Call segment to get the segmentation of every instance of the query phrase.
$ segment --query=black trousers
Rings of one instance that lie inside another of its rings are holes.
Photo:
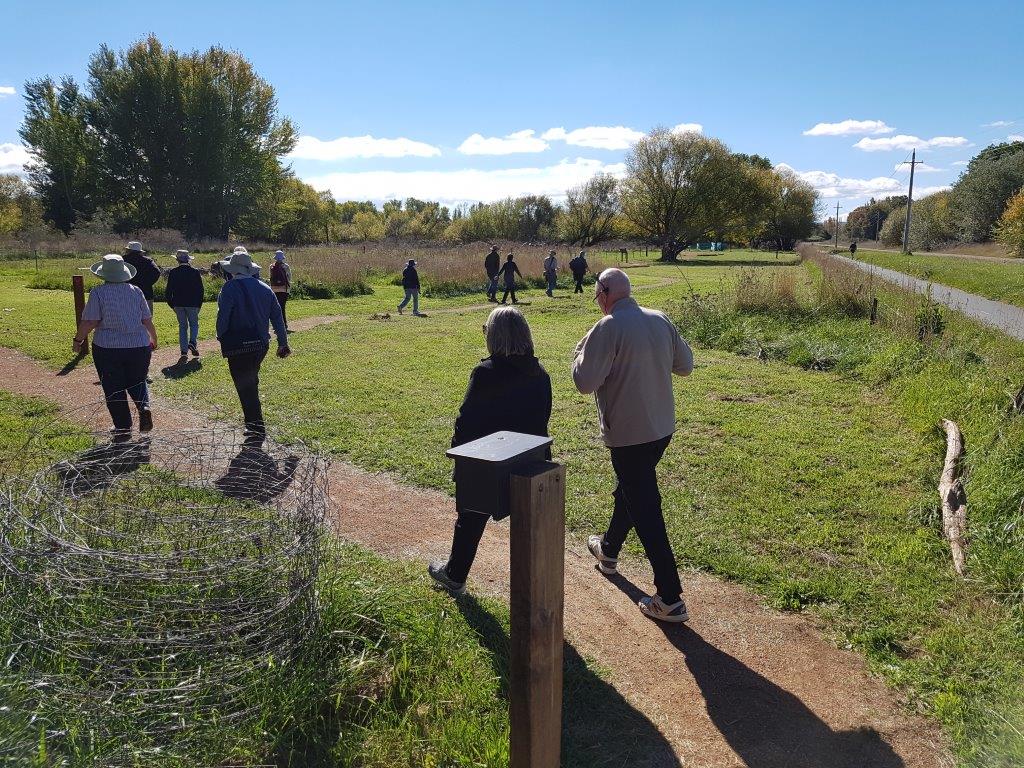
[[[511,293],[512,302],[515,303],[517,302],[515,294],[515,287],[506,285],[501,303],[505,303]]]
[[[662,501],[658,485],[656,468],[671,440],[671,435],[656,441],[632,446],[610,448],[611,458],[617,481],[614,497],[614,511],[602,545],[603,552],[607,557],[617,558],[626,537],[631,529],[635,529],[652,567],[658,595],[668,604],[678,602],[682,591],[676,563],[668,538],[662,508]]]
[[[149,346],[132,348],[114,348],[102,347],[94,344],[92,348],[93,359],[105,397],[105,402],[115,428],[125,430],[131,430],[133,423],[128,401],[129,395],[140,411],[149,409],[148,389],[146,381],[152,352]]]
[[[274,292],[280,306],[285,325],[287,328],[286,304],[288,300],[289,295],[290,294],[286,293]]]
[[[259,394],[259,369],[269,349],[265,348],[259,351],[227,357],[228,368],[241,403],[247,433],[256,436],[265,436],[265,428],[263,414]]]
[[[476,555],[478,546],[490,516],[474,512],[467,512],[459,511],[455,526],[451,554],[446,567],[447,574],[452,580],[461,583],[465,582]]]
[[[575,285],[574,289],[574,293],[583,293],[583,276],[574,276]]]

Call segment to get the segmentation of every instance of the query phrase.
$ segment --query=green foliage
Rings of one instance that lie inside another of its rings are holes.
[[[532,195],[516,198],[507,198],[490,204],[478,203],[457,211],[443,233],[443,239],[450,243],[503,240],[525,242],[554,239],[557,209],[547,196]]]
[[[904,205],[895,209],[887,216],[881,230],[880,238],[883,244],[892,247],[901,247],[903,242],[903,237],[905,225],[907,208]]]
[[[7,235],[39,232],[43,227],[41,202],[26,182],[16,175],[0,174],[0,235]]]
[[[965,239],[969,241],[984,241],[991,237],[993,228],[1006,208],[1008,200],[1024,186],[1024,141],[992,145],[983,150],[971,160],[966,170],[952,189],[951,202],[957,226]]]
[[[912,251],[929,251],[955,239],[956,233],[950,203],[950,192],[942,191],[924,197],[913,203],[908,248]]]
[[[295,139],[291,122],[278,119],[273,88],[254,73],[250,64],[238,54],[216,47],[184,55],[165,47],[153,36],[117,55],[104,45],[89,61],[88,91],[84,92],[68,77],[58,87],[48,78],[26,84],[26,113],[20,135],[39,161],[31,173],[34,184],[43,199],[46,218],[64,231],[101,210],[112,216],[119,231],[164,227],[180,230],[190,236],[227,238],[244,215],[280,184],[284,174],[278,159],[293,147]]]
[[[1012,254],[1018,257],[1024,257],[1024,188],[1010,199],[996,227],[996,236],[999,241],[1008,246]]]
[[[618,181],[611,174],[599,173],[583,184],[568,191],[565,207],[557,218],[557,229],[560,240],[572,244],[578,244],[582,247],[589,247],[612,237],[615,233],[616,219],[619,209]]]

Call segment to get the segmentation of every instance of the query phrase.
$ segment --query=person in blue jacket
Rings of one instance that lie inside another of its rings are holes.
[[[269,325],[273,325],[278,341],[277,356],[283,359],[292,353],[280,305],[269,285],[258,279],[259,267],[244,248],[238,247],[228,260],[221,262],[222,271],[230,277],[218,295],[217,335],[242,407],[245,424],[245,438],[247,443],[260,445],[267,436],[259,393],[259,371],[270,345]]]

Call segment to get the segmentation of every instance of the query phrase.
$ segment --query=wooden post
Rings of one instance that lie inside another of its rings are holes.
[[[564,539],[565,470],[560,464],[545,462],[512,475],[510,479],[510,589],[511,593],[510,662],[510,768],[557,768],[560,764],[563,657]]]
[[[83,276],[79,275],[72,276],[75,314],[75,330],[74,332],[77,336],[77,330],[82,318],[85,304],[84,287],[84,281]],[[80,355],[84,356],[88,350],[87,343],[82,345]]]

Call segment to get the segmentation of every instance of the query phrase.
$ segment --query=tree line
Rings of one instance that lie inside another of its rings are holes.
[[[1004,243],[1015,255],[1024,256],[1024,141],[998,143],[987,147],[973,158],[952,188],[929,195],[913,202],[908,246],[912,250],[932,250],[950,243],[978,243],[994,239]],[[902,246],[907,211],[907,196],[899,196],[870,202],[851,211],[844,226],[849,237],[879,239],[888,246]]]
[[[705,239],[742,243],[769,242],[788,249],[813,228],[818,195],[790,171],[775,169],[765,157],[731,152],[721,141],[698,134],[655,129],[631,148],[622,180],[602,173],[568,192],[562,204],[542,194],[454,207],[413,198],[383,202],[339,201],[297,179],[284,160],[297,141],[294,124],[279,115],[274,91],[241,55],[218,47],[182,55],[151,36],[118,53],[103,45],[90,59],[86,84],[46,77],[25,84],[26,113],[19,133],[31,156],[27,183],[10,176],[0,186],[0,232],[26,232],[45,225],[68,234],[80,229],[126,233],[149,229],[177,229],[188,240],[237,238],[286,244],[409,239],[466,242],[484,240],[559,241],[588,246],[613,238],[640,239],[660,247],[665,258],[673,258],[685,245]]]

